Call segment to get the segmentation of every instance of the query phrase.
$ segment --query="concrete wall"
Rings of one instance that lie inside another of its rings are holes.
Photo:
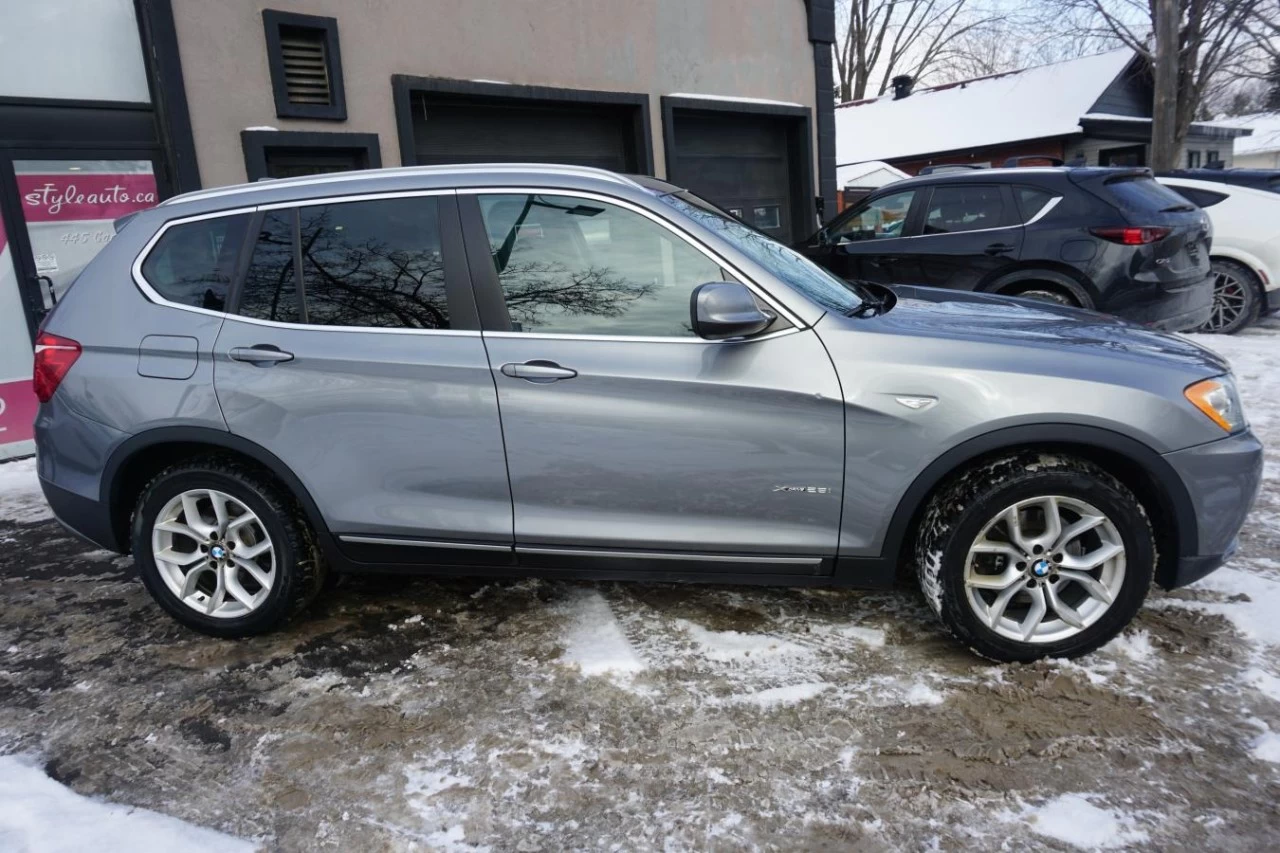
[[[1261,169],[1280,169],[1280,151],[1271,151],[1236,155],[1234,159],[1234,166],[1238,168]]]
[[[205,187],[240,182],[246,177],[239,133],[247,127],[378,133],[384,166],[400,165],[390,76],[404,74],[650,94],[655,167],[659,176],[665,173],[659,96],[676,93],[770,99],[815,107],[814,63],[803,0],[266,0],[172,0],[200,173]],[[338,21],[348,117],[344,122],[276,118],[261,13],[264,8],[333,17]]]

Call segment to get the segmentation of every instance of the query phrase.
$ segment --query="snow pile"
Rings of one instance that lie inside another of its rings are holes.
[[[83,797],[47,777],[31,756],[2,756],[0,760],[0,850],[48,853],[92,850],[97,853],[167,853],[180,850],[186,853],[249,853],[256,848],[251,843],[151,811],[103,802]]]
[[[796,643],[767,634],[750,634],[734,631],[713,631],[686,620],[676,620],[676,625],[694,641],[699,655],[715,662],[742,664],[786,658],[804,657],[811,654],[810,650]]]
[[[1070,793],[1058,796],[1039,806],[1023,805],[1020,813],[1003,815],[1003,820],[1022,822],[1035,834],[1086,850],[1112,849],[1148,841],[1148,834],[1135,826],[1134,818],[1093,805],[1089,799],[1092,795]]]
[[[22,523],[29,523],[51,518],[52,514],[40,488],[36,473],[35,457],[26,459],[0,464],[0,520]]]
[[[1069,135],[1080,132],[1080,120],[1132,60],[1134,53],[1127,48],[1068,61],[915,91],[910,97],[895,100],[891,94],[873,100],[840,105],[835,111],[837,135],[837,164],[845,165],[872,160],[894,159],[935,152],[977,148],[1009,142]]]
[[[1252,756],[1256,759],[1273,763],[1280,763],[1280,734],[1268,730],[1254,740],[1251,752]]]
[[[629,676],[644,670],[646,666],[626,637],[610,606],[598,590],[591,589],[582,591],[569,605],[572,616],[570,630],[564,642],[564,652],[561,659],[566,664],[578,667],[585,676],[611,675]]]
[[[833,686],[823,682],[797,684],[767,689],[734,697],[734,703],[755,705],[764,708],[770,708],[778,706],[793,704],[814,698]]]

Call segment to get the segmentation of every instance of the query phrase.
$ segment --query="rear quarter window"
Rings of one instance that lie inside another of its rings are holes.
[[[1148,177],[1124,177],[1108,180],[1104,185],[1107,193],[1125,212],[1144,213],[1158,212],[1185,207],[1188,201],[1167,187]]]
[[[247,213],[176,224],[165,230],[142,264],[141,273],[148,285],[165,300],[176,304],[216,311],[225,311],[227,295],[249,220]]]
[[[1202,189],[1170,184],[1165,184],[1168,188],[1191,203],[1201,208],[1208,208],[1221,202],[1228,198],[1227,194]]]

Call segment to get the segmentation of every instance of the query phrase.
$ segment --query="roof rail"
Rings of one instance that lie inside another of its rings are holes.
[[[599,168],[564,164],[510,163],[468,164],[433,166],[412,166],[362,170],[289,178],[274,179],[193,191],[166,199],[158,206],[165,206],[234,194],[238,195],[258,191],[323,184],[349,182],[396,176],[517,172],[571,175],[596,178],[624,185],[640,187],[635,181],[622,175]]]
[[[920,176],[942,173],[948,171],[958,171],[981,170],[988,167],[981,166],[974,164],[939,164],[923,167],[917,174]]]

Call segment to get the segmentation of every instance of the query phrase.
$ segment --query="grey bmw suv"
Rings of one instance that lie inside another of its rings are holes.
[[[267,631],[302,609],[321,589],[327,572],[387,571],[849,586],[886,586],[909,567],[944,624],[976,652],[1005,661],[1086,653],[1111,638],[1135,615],[1153,581],[1170,588],[1201,578],[1228,558],[1259,486],[1262,448],[1247,426],[1227,363],[1198,345],[1097,314],[995,295],[848,284],[690,193],[653,179],[557,165],[403,168],[292,179],[203,191],[172,199],[127,221],[46,319],[36,346],[38,468],[45,494],[62,523],[103,548],[133,553],[145,585],[163,608],[188,627],[225,638]]]

